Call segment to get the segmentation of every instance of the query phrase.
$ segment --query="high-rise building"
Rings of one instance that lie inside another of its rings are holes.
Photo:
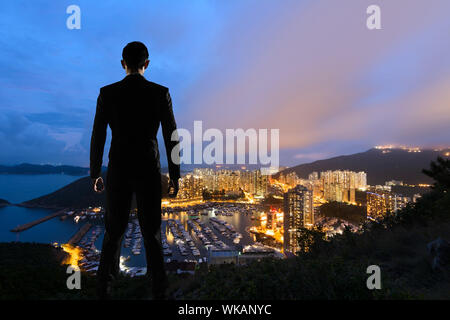
[[[180,178],[179,185],[179,191],[177,197],[177,198],[182,199],[191,199],[198,198],[202,196],[203,188],[203,182],[202,178],[196,175],[192,174],[188,174]]]
[[[311,227],[314,223],[314,217],[313,198],[312,191],[301,185],[297,185],[297,186],[287,191],[284,195],[284,228],[283,243],[284,251],[295,253],[299,250],[298,237],[297,229],[304,227]]]
[[[263,197],[266,195],[269,182],[269,176],[267,175],[263,175],[260,170],[254,170],[253,173],[254,192],[252,193],[258,196]]]
[[[355,203],[355,197],[356,189],[365,189],[367,186],[367,176],[365,172],[354,172],[345,170],[345,171],[338,170],[336,171],[331,171],[321,172],[320,176],[320,180],[322,185],[323,193],[323,198],[328,201],[346,202]]]
[[[234,192],[243,190],[244,191],[262,197],[266,195],[269,182],[269,176],[261,174],[261,170],[248,171],[250,170],[233,170],[223,169],[219,170],[207,169],[194,169],[193,174],[202,180],[202,187],[210,191],[217,191]]]
[[[374,188],[365,194],[367,194],[367,216],[374,219],[379,218],[385,216],[389,212],[395,212],[405,207],[412,200],[408,197],[405,197],[401,195],[395,194],[387,190],[382,189],[378,188]]]
[[[319,173],[317,172],[312,172],[310,175],[309,173],[308,180],[314,181],[319,180]]]

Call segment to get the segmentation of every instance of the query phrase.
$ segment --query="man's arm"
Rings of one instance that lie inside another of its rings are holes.
[[[107,121],[102,98],[101,90],[97,100],[96,111],[92,133],[91,139],[90,154],[90,175],[93,180],[101,176],[101,172],[102,160],[103,156],[104,148],[107,132],[107,127],[108,121]]]
[[[167,158],[168,162],[170,180],[177,181],[180,177],[180,171],[179,148],[179,139],[178,135],[176,131],[176,122],[174,117],[171,97],[169,91],[167,90],[161,114],[161,123],[163,136],[165,144]]]

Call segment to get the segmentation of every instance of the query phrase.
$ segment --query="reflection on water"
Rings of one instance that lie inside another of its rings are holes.
[[[190,216],[188,211],[165,213],[162,218],[162,229],[165,233],[172,250],[172,256],[166,256],[165,258],[182,261],[186,259],[191,260],[198,260],[199,258],[207,256],[207,251],[203,244],[196,236],[187,223],[191,219],[198,218],[200,223],[205,222],[221,240],[228,245],[235,246],[232,240],[220,234],[212,225],[209,220],[212,216],[230,223],[242,236],[239,244],[245,246],[253,243],[257,240],[255,236],[247,231],[250,226],[256,226],[259,224],[258,220],[251,220],[251,214],[246,214],[244,210],[236,209],[232,216],[228,216],[216,214],[216,209],[208,208],[209,209],[198,210],[198,216]],[[52,212],[51,210],[33,209],[13,206],[9,206],[0,209],[0,222],[2,222],[2,227],[0,231],[0,241],[30,241],[44,243],[65,243],[87,222],[91,223],[94,227],[85,237],[90,237],[92,232],[97,226],[101,228],[101,233],[99,237],[94,240],[94,247],[101,251],[103,241],[104,227],[103,219],[97,218],[87,218],[76,223],[72,217],[66,219],[62,221],[58,218],[51,219],[32,228],[17,234],[8,231],[20,224],[35,220]],[[194,257],[191,251],[188,256],[181,256],[179,250],[174,244],[174,237],[167,226],[167,219],[180,220],[184,228],[189,232],[201,254],[200,257]],[[140,254],[134,255],[130,247],[124,248],[122,243],[121,254],[124,258],[131,257],[125,262],[127,266],[136,266],[140,267],[146,265],[145,250],[143,245]]]
[[[214,207],[213,209],[208,209],[198,210],[199,215],[193,216],[188,215],[188,211],[181,211],[177,213],[166,213],[163,215],[163,219],[166,220],[172,219],[176,220],[180,220],[186,230],[190,230],[187,223],[188,219],[199,218],[201,222],[209,222],[210,217],[216,217],[229,223],[235,227],[236,231],[242,234],[242,238],[240,244],[245,245],[252,244],[256,241],[256,237],[252,234],[247,231],[249,227],[254,226],[258,226],[259,222],[256,220],[251,220],[251,216],[249,215],[238,212],[234,213],[233,216],[216,215]],[[163,230],[165,230],[166,236],[169,243],[172,244],[173,242],[173,236],[167,227],[167,226],[163,221]]]

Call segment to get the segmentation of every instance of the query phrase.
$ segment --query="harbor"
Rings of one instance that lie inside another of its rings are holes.
[[[10,230],[12,232],[21,232],[31,228],[46,221],[54,218],[58,216],[61,216],[65,214],[65,210],[61,210],[41,218],[25,224],[17,226],[17,227]]]
[[[83,225],[79,230],[68,242],[71,245],[77,245],[78,243],[90,229],[93,226],[89,223],[87,223]]]
[[[270,254],[273,250],[256,241],[256,237],[248,231],[251,226],[259,225],[258,212],[261,208],[255,205],[228,203],[220,203],[212,205],[211,203],[202,203],[197,205],[162,207],[162,219],[160,235],[162,248],[167,270],[174,272],[193,272],[198,264],[214,262],[210,260],[211,255],[216,252],[251,253],[258,253],[262,256]],[[90,273],[96,273],[98,268],[104,231],[103,218],[104,212],[102,208],[89,208],[85,210],[71,211],[66,212],[66,218],[61,220],[66,223],[70,221],[77,224],[84,224],[70,241],[71,244],[76,244],[82,251],[83,259],[78,263],[81,269]],[[139,224],[136,210],[132,209],[122,243],[120,262],[120,270],[132,276],[144,275],[147,271],[143,238]]]

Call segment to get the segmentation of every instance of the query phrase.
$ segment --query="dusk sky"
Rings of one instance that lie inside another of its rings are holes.
[[[280,165],[292,165],[343,154],[361,152],[380,144],[401,144],[411,146],[450,146],[450,0],[345,0],[277,1],[273,0],[173,1],[77,1],[2,1],[0,13],[0,164],[43,163],[88,166],[90,137],[99,88],[125,77],[120,62],[122,49],[129,41],[140,40],[148,46],[151,62],[145,78],[170,88],[178,127],[192,129],[194,120],[203,120],[203,128],[280,129]],[[66,7],[76,3],[81,9],[81,30],[69,30],[66,26]],[[368,30],[366,8],[374,3],[381,7],[381,30]]]

